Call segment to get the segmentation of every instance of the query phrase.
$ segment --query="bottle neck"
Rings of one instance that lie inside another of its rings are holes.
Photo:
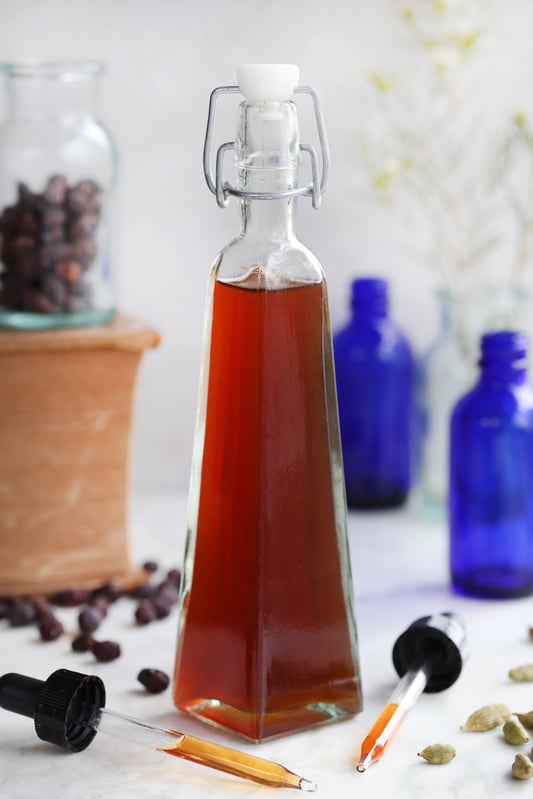
[[[246,198],[241,201],[241,235],[249,237],[268,239],[273,242],[285,242],[294,238],[295,206],[295,199],[255,200]]]
[[[352,282],[351,293],[351,305],[354,322],[362,322],[368,324],[388,318],[389,313],[388,292],[387,284],[383,279],[377,278],[358,278]]]
[[[91,63],[67,64],[24,62],[5,65],[1,68],[6,78],[7,105],[11,118],[15,120],[38,121],[55,119],[64,121],[94,116],[98,97],[98,79],[102,69],[100,65]]]
[[[251,103],[241,103],[235,143],[235,160],[238,177],[238,189],[248,193],[278,195],[296,188],[298,181],[298,170],[300,157],[298,123],[295,105],[287,100],[273,102]],[[280,197],[255,199],[245,196],[242,200],[242,234],[276,242],[284,242],[294,237],[295,197]]]
[[[481,345],[481,357],[479,362],[481,371],[480,380],[483,385],[489,386],[516,386],[527,382],[527,365],[526,361],[527,349],[527,342],[523,335],[510,331],[497,331],[499,332],[485,334],[482,338]]]

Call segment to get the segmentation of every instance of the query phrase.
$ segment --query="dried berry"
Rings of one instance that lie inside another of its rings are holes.
[[[143,685],[148,692],[155,694],[163,692],[169,686],[169,678],[167,674],[159,670],[146,668],[140,671],[137,678],[139,682]]]
[[[98,232],[101,210],[100,190],[96,183],[87,179],[69,187],[64,175],[53,175],[48,180],[41,194],[34,193],[24,184],[19,184],[17,203],[0,211],[0,256],[2,263],[0,270],[0,301],[5,308],[44,314],[58,312],[75,313],[92,307],[90,283],[84,276],[96,257]]]
[[[29,600],[15,600],[9,609],[8,619],[11,626],[14,627],[26,626],[35,623],[38,617],[38,614],[33,603]]]
[[[147,599],[151,597],[155,594],[156,590],[156,586],[149,582],[147,582],[142,584],[131,590],[129,594],[132,598],[137,599]]]
[[[90,605],[83,609],[79,614],[78,619],[79,627],[83,632],[88,633],[94,632],[100,625],[104,617],[104,615],[98,607]]]
[[[38,615],[39,616],[43,616],[49,614],[51,614],[51,610],[49,602],[47,598],[43,596],[32,596],[31,600]]]
[[[0,620],[7,619],[9,614],[9,607],[8,603],[4,600],[0,600]]]
[[[147,561],[142,565],[142,569],[147,572],[152,573],[156,572],[159,568],[157,563],[154,561]]]
[[[51,614],[47,614],[42,617],[39,623],[39,630],[40,636],[43,641],[52,641],[57,639],[64,633],[64,629],[63,625],[56,617]]]
[[[73,651],[79,652],[83,652],[92,651],[94,640],[91,635],[83,633],[72,640],[71,646]]]
[[[170,615],[172,607],[172,603],[169,602],[162,597],[156,597],[152,600],[152,604],[155,610],[156,618],[161,619],[168,617]]]
[[[85,604],[89,600],[90,592],[85,589],[80,588],[76,589],[72,589],[56,593],[52,598],[53,603],[59,606],[66,607],[74,607]]]
[[[166,580],[172,582],[179,588],[181,581],[181,571],[176,568],[168,571]]]
[[[105,662],[111,661],[117,658],[121,655],[121,649],[119,643],[108,640],[106,641],[93,641],[92,651],[95,657],[98,661]]]
[[[107,583],[106,583],[99,588],[93,593],[93,597],[104,597],[109,603],[113,603],[124,595],[124,589],[117,583],[112,581]]]
[[[167,604],[171,607],[176,604],[179,598],[179,592],[174,582],[164,581],[156,588],[156,598]]]
[[[135,617],[137,624],[143,626],[153,621],[157,618],[156,608],[152,602],[147,600],[143,600],[138,605],[135,611]]]

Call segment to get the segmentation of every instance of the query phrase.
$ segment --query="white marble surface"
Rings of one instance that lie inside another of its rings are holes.
[[[139,669],[152,666],[172,673],[176,630],[176,615],[141,630],[132,624],[133,603],[122,599],[99,630],[99,637],[120,640],[124,655],[114,663],[97,664],[89,654],[72,654],[67,636],[53,643],[39,643],[34,628],[0,629],[0,672],[17,671],[43,678],[59,667],[100,674],[107,687],[108,707],[165,726],[171,726],[273,759],[318,783],[317,795],[329,799],[346,799],[358,796],[367,799],[451,799],[486,799],[487,795],[510,797],[529,788],[511,779],[510,770],[516,751],[529,752],[530,746],[514,747],[504,743],[499,730],[475,734],[458,730],[470,712],[485,703],[505,702],[515,710],[533,710],[533,688],[507,679],[509,667],[533,660],[533,646],[526,631],[533,622],[533,600],[479,601],[456,597],[449,591],[446,560],[446,533],[442,524],[425,522],[410,510],[376,514],[351,514],[349,519],[365,709],[351,720],[282,738],[256,748],[180,715],[173,709],[170,691],[157,696],[146,695],[135,680]],[[115,739],[100,733],[86,752],[71,756],[35,738],[31,721],[0,710],[0,796],[4,799],[163,799],[252,796],[277,797],[280,792],[160,754],[147,742],[146,747]],[[364,774],[356,774],[352,764],[363,738],[397,682],[391,659],[392,642],[418,616],[451,609],[459,613],[467,626],[471,655],[457,684],[443,694],[423,695],[408,715],[382,761]],[[185,521],[185,497],[166,494],[135,496],[132,505],[132,548],[136,563],[150,556],[171,567],[182,558]],[[430,766],[417,757],[418,750],[435,741],[455,744],[458,757],[448,766]],[[75,611],[66,610],[58,613],[69,629],[75,629]]]

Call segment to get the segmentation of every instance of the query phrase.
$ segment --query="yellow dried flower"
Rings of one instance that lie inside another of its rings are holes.
[[[382,92],[388,92],[392,87],[392,82],[387,78],[380,72],[374,70],[369,73],[370,79],[378,90]]]
[[[525,129],[527,126],[527,115],[524,111],[520,111],[515,114],[513,118],[513,122],[515,126],[521,129]],[[529,627],[529,637],[533,642],[533,627]]]

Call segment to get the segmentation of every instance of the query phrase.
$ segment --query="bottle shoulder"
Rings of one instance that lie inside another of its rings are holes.
[[[453,412],[453,419],[457,422],[466,421],[506,419],[511,422],[516,418],[522,426],[525,418],[533,427],[533,387],[528,381],[517,385],[489,385],[479,382],[457,402]]]
[[[264,275],[267,283],[274,289],[280,281],[287,280],[291,282],[305,281],[318,283],[323,281],[325,276],[319,261],[309,249],[294,237],[284,241],[262,240],[250,240],[245,236],[237,236],[225,245],[218,255],[213,266],[214,276],[218,279],[234,280],[242,278],[252,269],[260,269]]]
[[[412,358],[411,347],[407,339],[389,317],[365,321],[354,318],[344,327],[335,332],[333,339],[336,353],[356,361],[362,359],[367,355],[383,360],[403,360],[411,362]]]

